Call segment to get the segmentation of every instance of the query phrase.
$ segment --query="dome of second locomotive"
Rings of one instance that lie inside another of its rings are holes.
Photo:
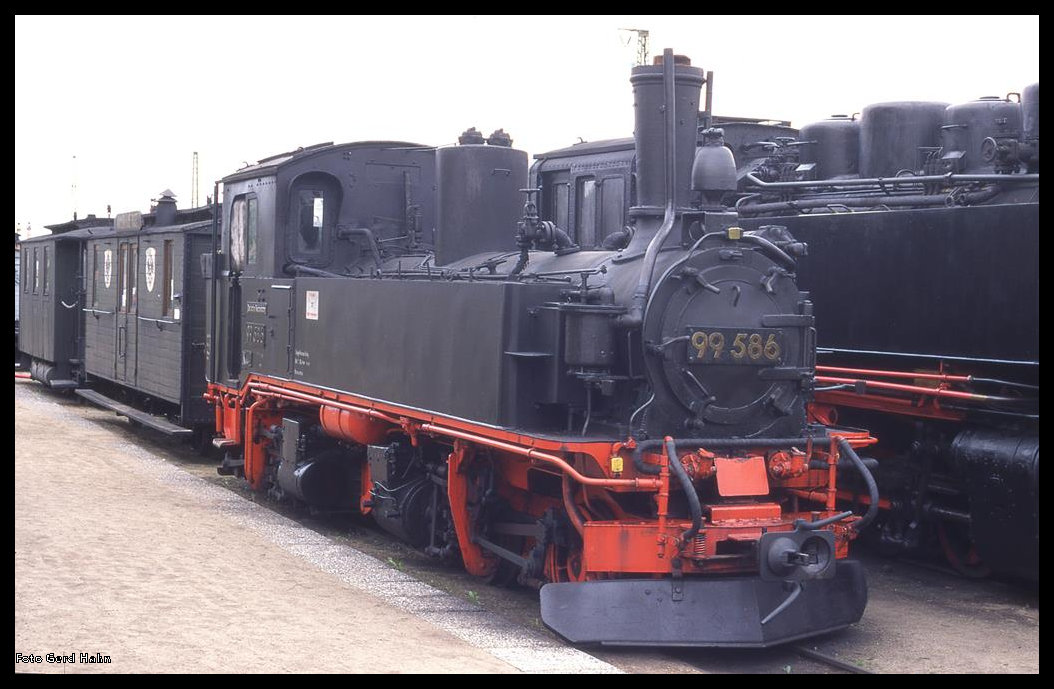
[[[862,177],[886,177],[895,176],[905,170],[918,170],[922,166],[924,151],[939,146],[940,130],[948,103],[919,101],[899,101],[870,104],[863,109],[860,119],[860,141],[859,172]]]

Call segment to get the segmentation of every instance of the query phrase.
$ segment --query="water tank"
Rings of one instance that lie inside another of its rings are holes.
[[[948,103],[909,101],[872,104],[864,108],[860,120],[860,141],[859,170],[861,177],[891,177],[903,170],[920,170],[928,152],[919,149],[935,149],[940,146],[940,129]]]
[[[1021,138],[1022,109],[1020,104],[998,96],[988,96],[964,103],[948,106],[945,111],[942,139],[945,159],[950,155],[959,155],[958,172],[989,172],[992,164],[982,158],[982,145],[986,139],[1017,139]]]
[[[478,253],[516,250],[517,224],[522,217],[525,198],[520,190],[527,187],[528,159],[526,152],[503,145],[468,144],[442,148],[437,151],[437,188],[436,265],[444,265]]]
[[[827,119],[806,125],[801,129],[799,138],[803,143],[800,149],[800,160],[802,164],[814,164],[815,179],[825,179],[856,175],[859,169],[860,122],[845,115],[833,115]]]

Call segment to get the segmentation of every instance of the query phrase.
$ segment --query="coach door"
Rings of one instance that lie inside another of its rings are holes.
[[[134,384],[136,379],[136,354],[138,298],[138,241],[119,241],[117,270],[118,284],[116,324],[115,380]]]
[[[88,292],[85,296],[85,369],[89,374],[113,378],[116,327],[115,323],[118,298],[117,256],[117,243],[112,240],[89,241],[86,260],[89,264],[90,283]]]
[[[147,235],[140,238],[140,264],[138,272],[139,289],[136,319],[138,323],[136,361],[136,387],[162,398],[176,402],[180,401],[181,383],[182,322],[180,304],[182,285],[182,271],[178,269],[182,262],[182,237],[178,235]]]

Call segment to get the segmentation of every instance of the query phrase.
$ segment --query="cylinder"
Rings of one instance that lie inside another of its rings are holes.
[[[1023,90],[1021,98],[1021,105],[1023,113],[1023,139],[1026,141],[1038,141],[1039,137],[1039,82],[1028,86]]]
[[[635,126],[634,134],[637,166],[637,206],[659,209],[659,215],[666,202],[664,143],[666,123],[664,101],[663,66],[659,64],[637,66],[632,69],[630,81],[634,92]],[[687,58],[677,56],[674,70],[675,94],[674,116],[675,120],[674,144],[676,176],[674,200],[676,208],[688,208],[692,199],[691,188],[691,174],[695,153],[700,92],[705,79],[703,70],[689,66]]]
[[[859,167],[860,123],[845,115],[833,115],[828,119],[806,125],[801,129],[799,138],[803,142],[800,148],[800,161],[804,164],[814,164],[815,179],[826,179],[857,175]]]
[[[964,172],[977,172],[990,171],[991,163],[985,161],[982,155],[982,146],[986,139],[1018,139],[1021,135],[1022,113],[1021,105],[1004,98],[989,96],[964,103],[948,106],[945,111],[942,133],[942,142],[945,157],[951,152],[958,152],[963,161],[960,170]]]
[[[437,185],[436,264],[445,265],[475,254],[515,249],[517,225],[522,217],[525,199],[521,190],[527,187],[528,160],[524,151],[505,146],[468,144],[439,149],[437,153]]]
[[[892,177],[904,170],[916,171],[921,169],[928,153],[925,149],[935,150],[940,144],[940,130],[948,103],[932,102],[904,101],[873,104],[864,108],[861,115],[860,129],[859,167],[861,177]]]

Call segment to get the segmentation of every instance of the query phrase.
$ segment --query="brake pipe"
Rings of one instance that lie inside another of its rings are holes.
[[[610,487],[629,487],[648,490],[658,490],[662,480],[649,478],[617,479],[587,477],[576,470],[565,460],[560,457],[531,448],[527,448],[493,439],[477,434],[446,427],[431,423],[424,423],[417,426],[421,431],[461,439],[502,450],[555,466],[578,482],[587,485]],[[251,383],[249,387],[254,393],[295,401],[330,406],[389,422],[398,426],[404,426],[403,420],[374,409],[349,404],[305,393],[289,390],[263,383]]]
[[[955,375],[935,373],[878,370],[850,368],[823,365],[816,365],[816,372],[849,374],[863,376],[876,376],[900,378],[920,379],[967,383],[972,382],[972,376]]]
[[[1039,386],[1005,380],[980,377],[969,375],[955,375],[940,373],[935,373],[862,369],[822,365],[816,365],[816,371],[824,373],[838,373],[865,376],[934,380],[967,384],[983,384],[1013,387],[1038,391]]]
[[[250,388],[254,393],[300,402],[319,404],[365,415],[371,418],[386,421],[395,425],[403,424],[400,419],[380,411],[366,407],[358,406],[324,398],[263,383],[251,383]]]
[[[587,477],[576,470],[564,459],[555,455],[497,440],[473,433],[445,427],[430,423],[424,423],[419,426],[421,431],[465,440],[519,455],[555,466],[575,480],[585,485],[612,487],[631,487],[637,489],[645,489],[658,490],[661,486],[662,480],[651,478],[615,479]]]
[[[1031,400],[1024,398],[1005,397],[985,395],[935,388],[869,380],[824,376],[816,376],[816,382],[826,384],[862,385],[866,387],[942,397],[981,402],[1026,402]]]

